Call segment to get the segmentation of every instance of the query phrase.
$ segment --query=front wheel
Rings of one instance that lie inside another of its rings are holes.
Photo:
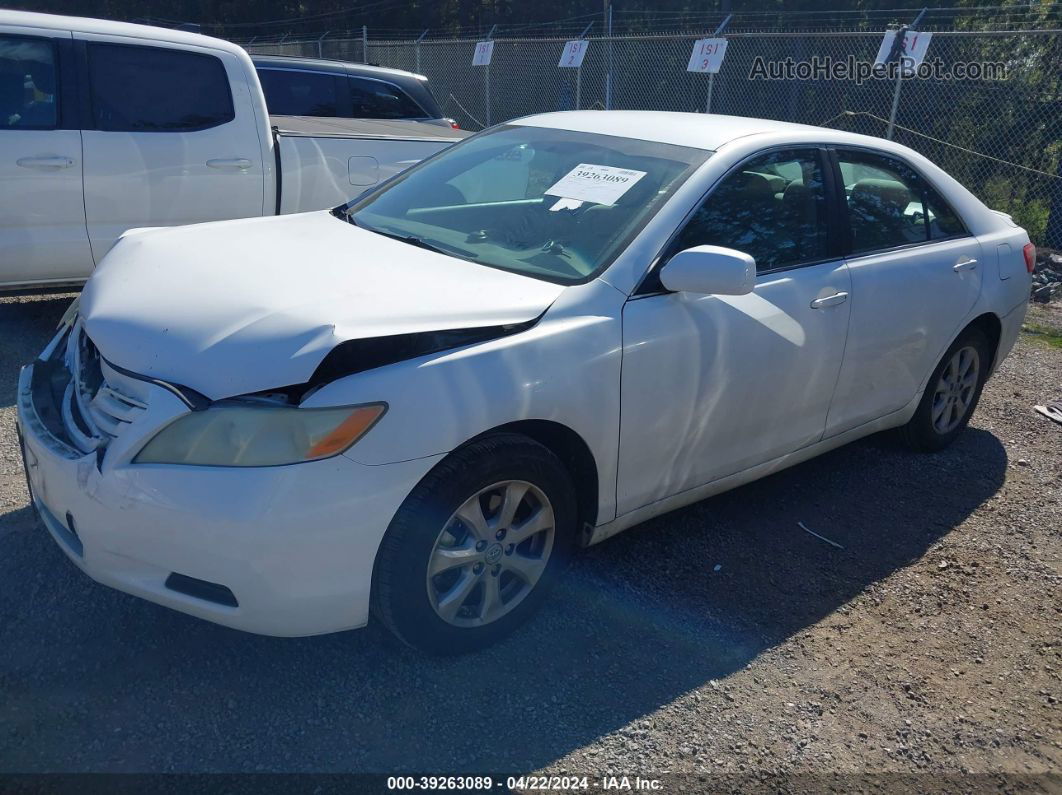
[[[911,448],[921,451],[937,451],[951,444],[967,425],[979,401],[991,362],[991,348],[985,335],[977,329],[968,329],[947,350],[931,376],[918,408],[910,421],[901,430],[904,440]]]
[[[541,444],[518,434],[497,434],[478,439],[453,452],[425,476],[401,506],[390,525],[379,550],[373,584],[372,608],[375,616],[406,644],[433,653],[454,654],[482,647],[508,634],[529,617],[566,561],[576,532],[576,500],[570,476],[556,456]]]

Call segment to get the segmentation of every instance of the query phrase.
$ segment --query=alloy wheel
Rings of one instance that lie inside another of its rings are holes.
[[[980,357],[976,347],[968,346],[956,351],[942,371],[935,388],[930,416],[934,430],[943,436],[958,427],[965,417],[974,399],[980,374]]]
[[[437,615],[449,624],[462,627],[482,626],[496,621],[514,609],[531,592],[546,569],[553,547],[555,532],[555,515],[549,500],[539,488],[525,481],[509,480],[488,486],[466,500],[450,518],[441,531],[430,556],[427,574],[427,588],[430,602]]]

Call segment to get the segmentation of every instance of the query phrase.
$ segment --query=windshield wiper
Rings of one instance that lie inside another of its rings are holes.
[[[347,209],[345,205],[341,205],[334,208],[329,212],[335,217],[344,220],[355,226],[359,226],[354,219],[351,213]]]
[[[376,228],[360,226],[369,231],[397,240],[404,243],[437,253],[448,255],[454,255],[466,259],[478,259],[478,255],[461,249],[434,242],[430,242],[426,240],[412,235]]]

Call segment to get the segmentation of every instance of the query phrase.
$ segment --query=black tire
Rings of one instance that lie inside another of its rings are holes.
[[[932,373],[918,407],[911,420],[900,429],[900,436],[909,448],[922,452],[934,452],[949,446],[965,429],[977,406],[992,363],[992,349],[986,336],[978,329],[972,328],[964,331],[947,350]],[[978,354],[978,373],[972,397],[957,424],[944,433],[934,425],[933,417],[934,400],[945,369],[956,354],[964,348],[973,348]]]
[[[527,437],[509,432],[480,437],[452,452],[423,478],[399,508],[383,539],[375,563],[371,603],[372,614],[402,642],[419,650],[441,655],[463,653],[489,645],[513,631],[533,613],[569,559],[576,535],[577,503],[571,476],[562,463],[549,449]],[[482,490],[505,481],[522,481],[531,484],[547,498],[554,515],[552,545],[542,574],[510,611],[489,623],[478,626],[456,626],[440,617],[429,596],[428,566],[444,528],[467,501]]]

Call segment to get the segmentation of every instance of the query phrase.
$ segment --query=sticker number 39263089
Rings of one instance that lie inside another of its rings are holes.
[[[593,164],[581,163],[571,170],[553,185],[545,191],[546,195],[606,205],[613,205],[648,172]]]

